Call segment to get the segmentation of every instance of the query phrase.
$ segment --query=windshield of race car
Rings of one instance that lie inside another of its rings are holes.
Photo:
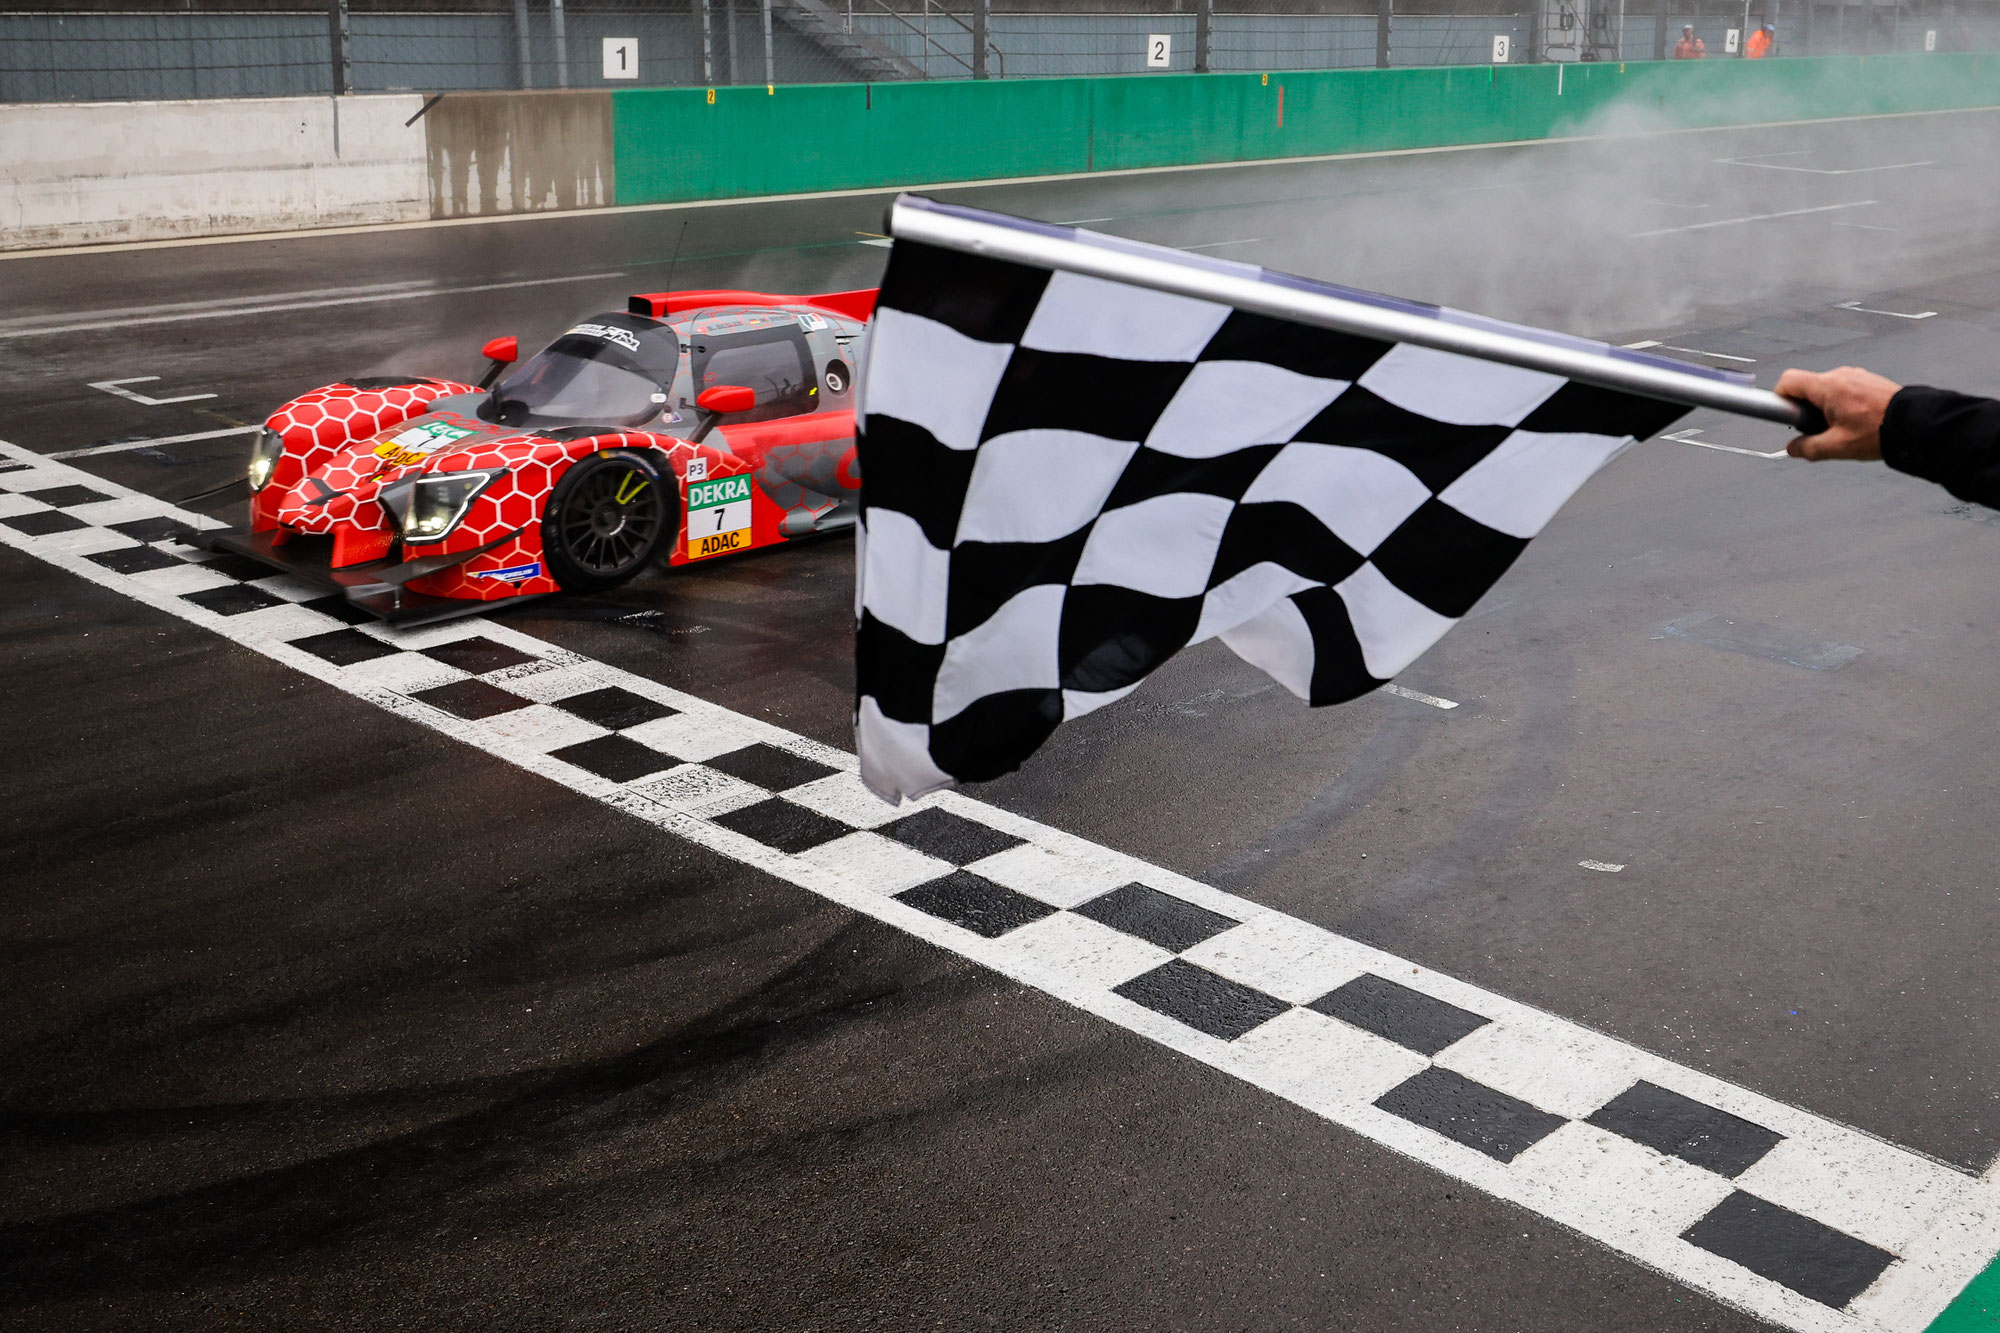
[[[500,381],[480,409],[480,417],[510,426],[526,426],[553,421],[638,427],[659,416],[665,409],[681,351],[673,330],[622,314],[604,314],[579,323]]]

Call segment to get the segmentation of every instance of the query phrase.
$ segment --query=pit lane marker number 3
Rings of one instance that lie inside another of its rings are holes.
[[[689,483],[687,489],[687,558],[691,560],[746,548],[751,544],[752,484],[748,476],[735,476]]]

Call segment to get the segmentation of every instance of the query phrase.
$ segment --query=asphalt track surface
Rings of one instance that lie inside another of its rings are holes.
[[[1752,1316],[1087,1013],[364,703],[14,549],[0,549],[6,720],[0,1321],[16,1327],[565,1327],[1750,1328]],[[1401,681],[1458,708],[1384,695],[1312,712],[1215,644],[1185,654],[1128,701],[1065,728],[1030,767],[977,796],[1596,1030],[1978,1174],[2000,1150],[2000,986],[1993,969],[1992,568],[2000,524],[1907,477],[1773,459],[1782,431],[1698,413],[1593,479],[1475,612]],[[1682,353],[1756,371],[1857,362],[1907,380],[2000,392],[1997,118],[1976,114],[958,189],[950,197]],[[538,341],[630,292],[672,285],[829,291],[874,280],[883,196],[766,203],[0,261],[0,438],[45,455],[236,429],[318,382],[387,370],[468,374],[487,336]],[[851,748],[851,548],[829,541],[499,614],[503,625],[833,747]],[[72,465],[149,495],[187,497],[240,471],[243,435],[78,455]]]

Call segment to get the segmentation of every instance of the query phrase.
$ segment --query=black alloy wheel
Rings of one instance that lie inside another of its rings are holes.
[[[641,452],[620,452],[595,454],[572,465],[556,485],[543,518],[543,548],[549,571],[566,591],[600,591],[621,584],[641,571],[674,534],[678,489],[669,483],[666,469]]]

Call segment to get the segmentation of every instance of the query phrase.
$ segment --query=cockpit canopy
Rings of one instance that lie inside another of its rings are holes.
[[[681,349],[676,332],[667,324],[621,312],[596,315],[574,326],[501,380],[478,412],[483,419],[522,428],[575,422],[633,427],[648,424],[667,410],[680,362]]]
[[[660,429],[694,419],[693,399],[706,389],[722,385],[746,386],[755,392],[755,407],[731,415],[732,426],[816,412],[824,405],[818,368],[807,334],[829,327],[826,317],[760,308],[720,312],[676,324],[623,312],[595,315],[569,329],[545,349],[507,374],[477,411],[481,419],[529,431],[575,425]],[[845,363],[837,360],[829,367],[826,391],[837,397],[847,394],[853,376]]]

